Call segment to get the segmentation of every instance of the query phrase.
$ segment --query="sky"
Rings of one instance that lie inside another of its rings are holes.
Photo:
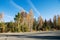
[[[47,20],[51,18],[52,20],[55,14],[56,15],[60,15],[60,0],[0,0],[0,13],[4,13],[4,21],[7,22],[14,21],[14,18],[16,14],[22,10],[24,10],[28,13],[30,10],[31,8],[33,10],[34,18],[38,19],[39,16],[42,16],[43,20],[46,19],[47,19]]]

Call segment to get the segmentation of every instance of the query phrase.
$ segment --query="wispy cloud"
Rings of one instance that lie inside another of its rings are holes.
[[[14,17],[9,15],[5,14],[4,18],[5,22],[7,22],[14,21]]]
[[[14,17],[9,15],[10,14],[5,14],[5,12],[1,12],[2,15],[3,13],[2,21],[7,22],[14,21]]]
[[[13,18],[13,17],[9,15],[4,15],[9,18]]]
[[[28,0],[28,2],[37,14],[40,16],[40,12],[36,9],[34,5],[31,1],[32,0]]]
[[[27,12],[28,14],[28,11],[24,10],[24,8],[19,5],[18,5],[12,0],[10,1],[13,6],[21,10],[23,10]]]

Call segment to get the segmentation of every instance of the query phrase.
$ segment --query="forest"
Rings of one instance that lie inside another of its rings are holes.
[[[60,30],[60,16],[58,15],[54,15],[53,19],[46,20],[48,19],[43,20],[42,16],[40,15],[36,21],[36,18],[34,18],[34,14],[32,10],[29,11],[29,13],[26,12],[22,10],[22,11],[17,13],[14,18],[14,22],[10,21],[12,22],[0,22],[0,33],[15,32],[30,32],[43,31],[53,31]]]

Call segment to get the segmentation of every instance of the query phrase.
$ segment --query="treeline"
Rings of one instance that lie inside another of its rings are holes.
[[[8,22],[4,23],[6,22],[1,22],[0,25],[0,32],[27,32],[40,31],[51,31],[60,30],[60,16],[59,15],[55,15],[53,18],[53,20],[49,19],[48,22],[45,18],[45,20],[43,20],[42,16],[39,16],[37,21],[35,17],[34,19],[34,15],[32,14],[34,14],[32,10],[30,10],[29,13],[27,13],[24,11],[18,12],[16,16],[15,14],[14,22]]]

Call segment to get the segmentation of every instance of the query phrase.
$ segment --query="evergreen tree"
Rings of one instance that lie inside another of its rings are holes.
[[[1,22],[0,25],[0,32],[5,32],[5,30],[6,26],[4,22]]]
[[[20,29],[20,22],[22,21],[22,17],[20,13],[17,14],[17,16],[16,14],[14,19],[17,25],[18,32],[22,31]]]
[[[60,28],[60,16],[58,14],[58,19],[57,26],[59,30]]]
[[[38,18],[38,30],[42,30],[43,22],[43,20],[41,16]]]
[[[37,22],[35,18],[34,19],[33,26],[33,30],[37,31]]]
[[[57,26],[56,20],[57,22],[56,18],[56,14],[53,19],[53,22],[54,28]]]

